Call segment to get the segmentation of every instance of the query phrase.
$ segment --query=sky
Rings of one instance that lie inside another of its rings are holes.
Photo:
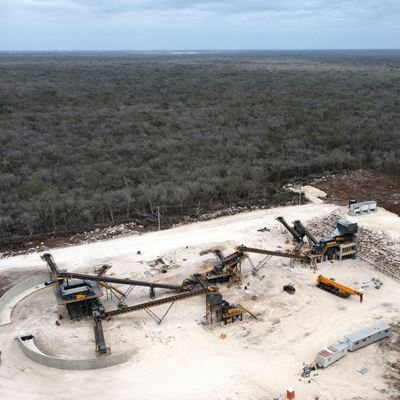
[[[400,0],[183,0],[0,0],[0,51],[19,50],[187,50],[287,49],[391,49],[400,47]]]

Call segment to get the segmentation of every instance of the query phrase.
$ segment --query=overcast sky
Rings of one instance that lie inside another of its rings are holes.
[[[305,49],[378,48],[400,48],[400,0],[202,0],[0,0],[0,50],[145,50],[196,49]]]

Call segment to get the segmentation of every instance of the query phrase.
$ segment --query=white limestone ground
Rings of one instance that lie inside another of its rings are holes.
[[[400,311],[400,283],[374,270],[372,266],[358,260],[320,264],[317,274],[304,267],[291,268],[288,260],[273,258],[256,278],[251,275],[248,261],[243,264],[244,278],[242,287],[220,287],[227,301],[243,304],[257,314],[259,319],[255,320],[248,316],[232,325],[203,326],[201,322],[205,313],[205,298],[198,297],[176,303],[160,327],[143,311],[122,315],[104,323],[105,337],[113,352],[132,350],[129,363],[99,371],[62,371],[35,364],[23,356],[13,338],[19,334],[33,333],[38,339],[38,345],[44,352],[67,357],[79,355],[86,358],[94,354],[94,343],[92,320],[73,322],[64,317],[60,326],[55,325],[59,312],[51,287],[26,297],[13,311],[12,324],[0,328],[0,349],[3,353],[0,368],[0,398],[6,400],[17,399],[69,399],[83,396],[88,399],[218,399],[272,399],[284,394],[288,386],[294,387],[298,399],[342,400],[359,398],[373,400],[394,398],[382,376],[388,362],[396,356],[376,344],[349,355],[326,370],[317,370],[310,383],[300,376],[303,362],[312,362],[320,349],[349,333],[380,320],[398,322]],[[93,272],[93,265],[112,264],[110,272],[115,275],[180,283],[186,276],[203,269],[214,260],[211,254],[200,256],[200,252],[219,245],[228,255],[237,243],[271,249],[292,247],[284,241],[290,238],[287,233],[283,234],[275,216],[283,215],[289,222],[300,218],[304,223],[316,217],[324,217],[338,207],[331,204],[311,204],[250,212],[147,234],[131,236],[51,251],[60,268],[67,268],[72,271]],[[362,305],[357,298],[341,299],[314,287],[318,272],[356,288],[374,276],[383,282],[381,289],[367,288]],[[398,233],[400,219],[393,215],[389,219],[384,209],[374,214],[358,217],[359,223],[394,236]],[[36,268],[45,266],[37,253],[0,260],[0,272]],[[166,274],[158,273],[148,262],[163,256],[172,264]],[[135,303],[148,299],[147,290],[136,288],[128,301]],[[292,296],[282,291],[282,286],[290,281],[296,286],[296,294]],[[167,305],[152,309],[162,315]],[[356,372],[365,366],[370,371],[365,375]],[[105,301],[108,309],[115,307],[114,303]],[[270,228],[269,232],[257,232],[262,227]],[[222,332],[226,333],[226,339],[219,338]],[[263,257],[253,255],[255,262]],[[243,289],[249,283],[249,292]]]

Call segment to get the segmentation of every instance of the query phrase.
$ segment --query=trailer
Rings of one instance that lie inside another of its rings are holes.
[[[389,336],[390,334],[391,327],[384,322],[382,322],[373,326],[362,329],[349,335],[345,337],[346,340],[349,344],[348,351],[352,352]]]
[[[332,364],[347,354],[347,352],[352,352],[380,340],[384,339],[390,335],[391,327],[383,321],[378,324],[362,329],[344,337],[344,338],[330,345],[319,352],[315,362],[317,367],[321,368],[325,368]]]
[[[335,342],[322,350],[318,354],[316,358],[316,365],[321,368],[325,368],[332,364],[347,354],[349,343],[345,340],[340,340]]]

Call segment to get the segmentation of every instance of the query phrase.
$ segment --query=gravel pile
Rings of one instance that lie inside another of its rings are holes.
[[[317,239],[327,239],[331,237],[336,227],[338,219],[344,218],[338,211],[333,211],[325,217],[321,218],[317,218],[310,221],[305,224],[308,229],[315,235]]]
[[[359,257],[373,266],[378,270],[394,278],[400,279],[400,249],[392,239],[382,232],[375,232],[362,227],[360,234],[359,245]]]

